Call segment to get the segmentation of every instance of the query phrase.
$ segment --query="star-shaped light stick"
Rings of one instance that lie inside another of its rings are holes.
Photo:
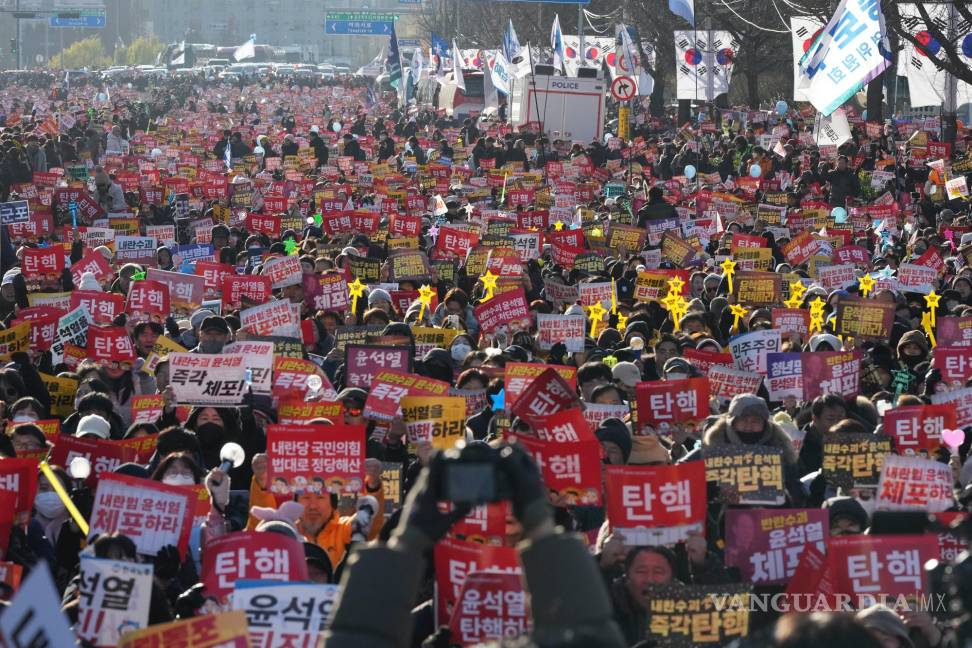
[[[554,224],[554,228],[556,232],[557,230],[558,232],[563,230],[564,224],[561,220],[557,220]]]
[[[730,307],[730,311],[734,319],[732,327],[734,331],[738,332],[739,328],[739,323],[742,317],[746,315],[748,311],[745,307],[739,304],[731,304]]]
[[[486,302],[494,297],[494,292],[497,285],[498,276],[492,274],[490,270],[487,270],[485,274],[480,279],[483,285],[485,292],[482,302]]]
[[[365,286],[357,276],[352,283],[348,283],[349,295],[352,301],[352,312],[357,312],[357,303],[359,298],[363,296],[365,288]]]
[[[595,335],[597,323],[603,319],[604,315],[608,312],[599,301],[588,307],[588,317],[591,322],[590,334],[592,338]]]
[[[610,312],[613,314],[617,314],[617,292],[616,283],[614,278],[612,278],[611,308]]]
[[[419,292],[420,311],[418,317],[418,322],[421,323],[423,319],[424,312],[427,307],[431,308],[431,302],[432,298],[435,294],[435,292],[429,285],[425,284],[420,287]]]
[[[934,334],[934,328],[935,324],[933,311],[925,311],[923,314],[921,323],[924,331],[930,342],[933,349],[938,345]]]
[[[729,257],[720,264],[724,275],[727,276],[729,293],[733,294],[733,283],[732,279],[735,272],[736,262]]]
[[[669,279],[668,278],[667,283],[669,290],[668,294],[681,295],[685,282],[679,277],[673,277]]]
[[[873,289],[875,282],[873,278],[869,274],[865,274],[858,280],[858,285],[861,296],[866,298]]]
[[[935,327],[936,321],[936,311],[939,305],[941,297],[933,289],[929,294],[924,297],[925,302],[928,309],[927,313],[930,315],[930,325]]]
[[[617,317],[617,323],[616,328],[623,333],[626,328],[627,324],[628,316],[618,312]]]

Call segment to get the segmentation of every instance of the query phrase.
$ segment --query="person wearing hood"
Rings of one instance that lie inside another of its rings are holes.
[[[185,425],[185,429],[194,432],[199,444],[201,462],[203,470],[210,470],[220,466],[220,451],[225,444],[231,442],[237,443],[243,448],[246,458],[240,466],[233,468],[228,472],[233,484],[249,484],[253,475],[251,461],[256,454],[264,452],[266,448],[266,437],[257,426],[249,409],[232,408],[196,407],[190,413]],[[177,422],[174,412],[166,409],[160,427]]]
[[[920,331],[916,330],[911,330],[904,334],[899,341],[897,345],[897,353],[898,359],[903,368],[907,369],[914,375],[916,380],[921,378],[916,371],[916,367],[928,359],[929,346],[928,341],[924,334]]]
[[[822,507],[828,511],[830,535],[833,537],[863,534],[869,525],[869,514],[856,498],[847,496],[837,496],[826,500]]]
[[[798,506],[802,504],[804,494],[797,472],[798,456],[788,435],[771,417],[767,403],[764,399],[754,394],[737,394],[730,402],[727,413],[720,416],[703,433],[702,446],[766,446],[780,449],[783,454],[783,469],[784,485],[792,505]],[[701,449],[696,449],[684,457],[682,461],[701,459]]]
[[[100,206],[107,212],[128,212],[128,206],[124,197],[124,192],[121,186],[117,183],[111,180],[108,174],[102,169],[98,168],[94,176],[96,191],[94,197]]]

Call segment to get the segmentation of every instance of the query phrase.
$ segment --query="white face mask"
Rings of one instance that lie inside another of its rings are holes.
[[[168,485],[181,486],[195,485],[195,481],[191,476],[180,473],[178,474],[173,474],[165,475],[161,482]]]
[[[15,423],[31,423],[38,420],[34,415],[30,414],[21,413],[14,416],[12,420]]]
[[[57,517],[65,512],[65,506],[56,492],[52,491],[38,493],[35,497],[34,506],[37,512],[44,517],[52,519]]]
[[[472,347],[462,344],[456,344],[451,347],[451,356],[455,361],[460,362],[470,353]]]

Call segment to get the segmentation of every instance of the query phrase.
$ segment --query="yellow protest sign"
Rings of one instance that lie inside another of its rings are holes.
[[[26,321],[10,328],[0,331],[0,360],[10,360],[13,353],[24,352],[29,349],[30,341],[30,323]]]
[[[435,396],[406,396],[401,399],[401,407],[410,442],[431,441],[434,447],[440,449],[448,449],[453,447],[457,441],[464,438],[464,424],[466,412],[466,400],[460,396],[451,397]]]
[[[74,400],[78,387],[79,381],[71,378],[54,376],[42,373],[39,374],[51,397],[51,414],[57,416],[66,417],[74,412]]]

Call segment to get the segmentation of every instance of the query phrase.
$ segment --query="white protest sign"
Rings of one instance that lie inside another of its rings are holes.
[[[236,341],[225,346],[222,354],[234,354],[243,355],[246,359],[246,366],[251,371],[250,380],[253,393],[266,394],[271,393],[274,344],[270,342],[243,341]]]
[[[538,314],[538,342],[541,350],[548,350],[555,344],[559,342],[565,345],[568,353],[582,352],[584,348],[586,317],[580,314],[568,315]]]
[[[281,336],[301,339],[300,320],[300,305],[281,300],[274,300],[241,311],[240,318],[242,328],[249,332],[257,335],[272,336]]]
[[[61,598],[56,590],[46,561],[40,559],[21,585],[19,590],[11,603],[0,616],[0,637],[5,645],[11,648],[44,647],[70,647],[76,645],[76,638],[58,604]]]
[[[244,356],[237,354],[170,353],[168,357],[170,365],[170,385],[173,389],[178,403],[184,405],[236,405],[241,403],[246,390],[246,371],[249,364]]]
[[[845,113],[842,109],[838,109],[834,113],[827,117],[822,117],[818,118],[815,129],[815,144],[820,145],[838,146],[851,139],[851,134],[849,124]]]
[[[79,590],[79,613],[76,628],[79,636],[98,646],[113,646],[117,644],[122,633],[137,630],[147,626],[151,599],[153,576],[153,565],[124,561],[104,559],[82,554]]]
[[[288,255],[280,258],[270,258],[264,264],[263,269],[263,273],[271,278],[272,286],[274,290],[301,283],[302,279],[302,269],[299,257],[295,255]]]
[[[774,329],[768,330],[759,330],[739,336],[731,340],[729,344],[730,350],[737,369],[766,375],[767,367],[767,354],[780,352],[780,330]]]
[[[877,511],[919,511],[933,513],[942,512],[952,507],[955,503],[952,486],[953,480],[951,468],[947,465],[931,459],[893,455],[887,455],[882,465],[877,494]]]
[[[53,344],[51,348],[52,362],[54,366],[63,361],[64,348],[67,343],[86,349],[88,326],[94,321],[84,304],[79,306],[59,319]]]
[[[314,646],[330,620],[340,588],[337,584],[293,583],[262,580],[237,580],[230,601],[231,609],[245,611],[248,619],[251,643],[255,646],[301,645]]]

